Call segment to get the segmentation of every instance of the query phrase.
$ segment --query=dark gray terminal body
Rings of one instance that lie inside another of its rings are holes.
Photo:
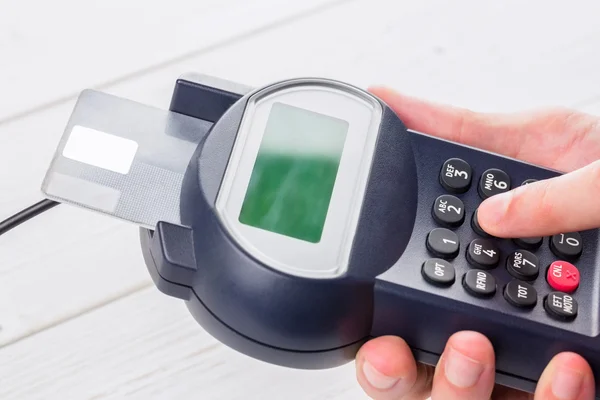
[[[377,102],[381,112],[370,165],[344,268],[313,277],[301,271],[274,268],[259,260],[236,236],[219,215],[217,203],[244,114],[257,91],[220,86],[201,78],[187,78],[177,80],[170,110],[214,123],[209,130],[197,133],[202,139],[186,173],[181,199],[181,226],[160,222],[154,231],[141,230],[141,240],[145,259],[154,282],[162,292],[185,300],[192,315],[214,337],[237,351],[267,362],[297,368],[317,369],[333,367],[351,361],[359,347],[369,338],[385,335],[400,335],[407,341],[420,362],[436,364],[449,336],[460,330],[475,330],[489,337],[496,350],[498,383],[532,392],[545,364],[560,351],[576,351],[588,360],[597,375],[600,367],[600,269],[596,268],[600,258],[598,230],[581,232],[584,250],[577,262],[581,276],[580,286],[572,296],[578,302],[578,317],[566,322],[549,317],[543,306],[545,297],[554,291],[542,277],[528,282],[536,291],[539,300],[534,308],[516,307],[503,296],[505,286],[515,278],[505,269],[506,257],[518,249],[514,241],[495,239],[502,258],[497,267],[485,272],[493,275],[497,289],[492,297],[473,296],[462,283],[466,273],[471,270],[465,252],[471,242],[479,237],[468,222],[452,229],[460,241],[461,252],[450,261],[457,277],[451,285],[434,285],[423,276],[422,265],[433,257],[425,245],[429,232],[439,227],[431,211],[437,197],[449,193],[440,183],[440,170],[446,161],[453,158],[465,160],[472,169],[473,185],[463,193],[455,194],[465,206],[466,221],[470,221],[481,199],[476,186],[484,171],[494,167],[506,172],[514,182],[553,177],[555,172],[407,130],[395,113],[382,102],[358,91],[355,95]],[[536,253],[542,269],[556,259],[546,238]],[[314,80],[320,84],[337,86],[337,82]]]

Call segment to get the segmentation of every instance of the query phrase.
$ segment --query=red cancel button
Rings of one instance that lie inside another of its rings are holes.
[[[555,290],[566,293],[570,293],[576,290],[580,281],[580,275],[578,269],[573,265],[564,261],[555,261],[549,267],[547,275],[547,281]]]

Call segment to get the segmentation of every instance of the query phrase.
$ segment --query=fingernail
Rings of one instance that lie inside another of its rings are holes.
[[[583,375],[580,373],[569,368],[559,367],[555,373],[552,382],[552,392],[557,399],[564,400],[572,400],[577,399],[580,393],[583,381]]]
[[[478,381],[485,367],[480,363],[466,356],[452,348],[450,348],[444,356],[446,360],[444,368],[446,378],[453,385],[460,388],[468,388],[474,386]]]
[[[400,378],[396,377],[390,377],[382,374],[378,371],[366,360],[363,365],[363,373],[370,385],[377,389],[381,390],[385,390],[390,388],[399,382]]]

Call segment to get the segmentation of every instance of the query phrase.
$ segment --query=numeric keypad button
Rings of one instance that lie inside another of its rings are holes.
[[[547,276],[547,283],[554,289],[561,292],[570,293],[574,292],[578,288],[580,281],[580,275],[578,269],[573,265],[564,261],[555,261],[548,267]]]
[[[442,195],[436,199],[432,211],[434,219],[440,224],[451,227],[458,227],[464,222],[465,216],[465,208],[463,202],[457,197],[450,195]]]
[[[441,258],[450,259],[454,258],[458,255],[460,247],[458,235],[454,232],[444,228],[435,228],[428,235],[426,243],[428,250],[436,256]]]
[[[507,301],[514,306],[522,308],[530,308],[534,307],[537,303],[537,292],[533,286],[527,283],[516,280],[513,280],[506,285],[504,292],[504,296]]]
[[[449,192],[458,194],[466,192],[470,187],[472,179],[472,167],[465,161],[458,158],[452,158],[445,162],[440,173],[440,183]]]
[[[430,283],[440,286],[451,286],[455,280],[455,269],[449,262],[442,259],[436,258],[426,261],[422,266],[422,276]]]
[[[489,273],[485,271],[481,270],[474,270],[467,271],[463,279],[463,285],[467,292],[475,296],[482,297],[489,297],[494,295],[496,291],[496,282],[494,277]]]
[[[557,257],[565,259],[573,259],[577,258],[582,254],[583,248],[582,236],[577,232],[572,233],[563,233],[555,235],[550,238],[550,247],[552,251]]]
[[[467,261],[472,265],[479,268],[488,269],[494,268],[498,265],[500,258],[500,251],[494,241],[485,239],[474,239],[469,245],[467,251]]]
[[[531,237],[529,238],[519,238],[513,239],[513,242],[519,247],[531,250],[536,250],[541,246],[543,242],[543,238],[541,237]]]
[[[570,321],[577,317],[578,309],[578,303],[573,297],[568,294],[559,292],[551,292],[546,298],[544,302],[544,307],[546,311],[551,317],[564,321]]]
[[[507,258],[506,265],[508,272],[515,278],[528,281],[535,280],[539,274],[539,262],[538,257],[528,251],[523,250],[519,250],[514,252]]]
[[[511,181],[509,176],[502,170],[493,168],[486,170],[482,175],[478,187],[478,191],[481,197],[485,199],[498,194],[509,191],[511,188]]]

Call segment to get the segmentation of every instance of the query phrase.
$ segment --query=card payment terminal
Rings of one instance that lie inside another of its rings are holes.
[[[99,92],[85,90],[80,97],[42,186],[46,197],[118,217],[141,226],[141,243],[147,267],[159,291],[184,300],[191,313],[204,329],[233,349],[260,360],[289,367],[317,369],[333,367],[352,360],[360,346],[370,338],[388,334],[404,337],[419,361],[435,365],[450,334],[463,330],[475,330],[487,336],[495,346],[498,383],[532,392],[545,364],[559,351],[574,351],[587,358],[597,375],[600,365],[600,251],[598,230],[562,233],[551,237],[500,239],[488,236],[477,224],[477,208],[483,199],[533,181],[558,176],[557,172],[408,130],[390,107],[363,89],[328,79],[290,79],[255,89],[201,75],[186,75],[177,81],[168,112]]]

